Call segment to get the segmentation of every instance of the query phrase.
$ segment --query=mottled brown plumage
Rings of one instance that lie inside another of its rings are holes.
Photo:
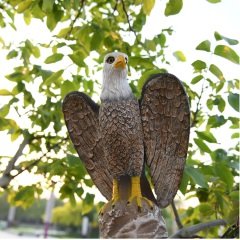
[[[98,118],[99,106],[92,101],[88,96],[83,93],[77,92],[72,92],[66,96],[63,103],[63,111],[65,120],[68,130],[70,137],[79,156],[82,161],[83,161],[86,168],[93,181],[98,188],[101,192],[107,199],[111,199],[112,185],[112,177],[108,169],[105,164],[105,162],[101,135],[98,133],[99,129],[99,122]]]
[[[146,154],[146,164],[149,166],[152,180],[157,198],[157,202],[161,207],[165,207],[170,204],[178,189],[183,172],[188,146],[190,126],[190,113],[188,99],[181,82],[174,76],[170,74],[159,74],[150,78],[144,85],[140,102],[141,113],[144,136],[144,142]]]
[[[103,140],[102,141],[105,157],[106,165],[111,173],[112,177],[119,179],[120,176],[128,175],[131,176],[139,176],[141,175],[144,158],[143,136],[142,129],[139,106],[137,100],[133,98],[128,99],[119,101],[103,101],[100,107],[99,122],[100,128],[100,134]]]
[[[100,107],[96,104],[87,96],[83,93],[75,92],[68,94],[63,103],[63,112],[67,127],[72,141],[81,159],[85,164],[87,170],[98,188],[107,199],[111,199],[112,186],[115,186],[114,197],[118,198],[116,191],[118,187],[117,182],[112,185],[112,179],[119,180],[121,176],[141,176],[144,168],[144,163],[148,165],[157,198],[157,204],[161,207],[165,207],[171,203],[178,189],[183,172],[187,152],[190,126],[190,113],[188,99],[181,82],[174,76],[170,74],[158,74],[151,77],[145,84],[142,91],[142,96],[139,102],[128,92],[126,97],[124,97],[124,90],[126,86],[117,85],[121,91],[118,97],[115,93],[108,99],[108,90],[106,85],[102,95],[102,102]],[[141,181],[143,195],[152,200],[151,190],[143,174]],[[132,187],[138,184],[138,180],[134,179]],[[118,93],[117,87],[114,91]],[[121,73],[118,78],[121,79]],[[116,84],[119,84],[118,79]]]

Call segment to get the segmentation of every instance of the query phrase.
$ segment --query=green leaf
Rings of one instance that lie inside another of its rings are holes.
[[[56,176],[61,176],[65,174],[66,169],[65,165],[62,164],[62,161],[58,160],[59,161],[54,161],[49,170],[50,175],[53,176],[58,175]]]
[[[200,139],[196,139],[195,137],[194,141],[201,151],[209,153],[211,153],[211,151],[209,147]]]
[[[79,157],[73,155],[67,154],[67,159],[70,167],[77,167],[75,166],[82,164],[80,163],[81,159],[80,161]]]
[[[69,32],[71,28],[72,27],[69,27],[61,29],[57,35],[55,35],[59,38],[66,38],[69,33]]]
[[[151,12],[153,7],[154,7],[155,3],[155,0],[143,0],[143,11],[146,15],[150,15]]]
[[[239,112],[240,108],[239,110],[239,94],[235,93],[229,93],[228,97],[228,101],[232,108]]]
[[[62,60],[62,59],[64,55],[60,53],[55,53],[57,54],[54,54],[46,58],[46,60],[44,62],[47,64],[54,63],[58,61]]]
[[[65,80],[61,86],[61,95],[62,97],[66,96],[69,92],[74,91],[76,91],[77,90],[74,83],[68,80],[66,80],[66,82]]]
[[[217,143],[217,141],[213,134],[211,132],[207,131],[202,132],[196,131],[197,134],[199,138],[207,141],[211,143]]]
[[[201,203],[199,207],[199,210],[201,214],[202,215],[208,217],[206,216],[210,216],[214,214],[214,208],[208,203]]]
[[[239,59],[240,61],[238,54],[231,48],[225,45],[220,45],[216,46],[216,47],[214,51],[214,54],[222,57],[234,63],[239,64]]]
[[[57,23],[57,22],[54,17],[53,14],[49,14],[47,17],[47,26],[50,31],[51,31],[56,27]]]
[[[80,187],[75,190],[75,191],[77,195],[81,198],[83,193],[84,193],[84,192],[83,188]]]
[[[207,128],[214,128],[219,127],[226,123],[227,120],[222,116],[214,115],[215,116],[210,116],[208,120],[207,126],[209,127]]]
[[[183,5],[183,1],[181,0],[169,0],[166,5],[165,12],[164,11],[165,16],[168,16],[178,14],[181,10]]]
[[[198,188],[196,192],[196,194],[198,198],[201,203],[206,202],[208,201],[209,195],[209,190],[205,188]],[[206,171],[201,168],[201,170],[203,170],[202,172],[205,174]]]
[[[198,50],[200,50],[210,52],[210,50],[211,44],[209,40],[206,40],[202,42],[195,48]]]
[[[69,194],[69,199],[72,206],[75,207],[76,205],[76,199],[74,194],[73,192],[70,196]]]
[[[101,45],[104,38],[104,32],[100,29],[98,29],[93,35],[93,36],[90,43],[90,48],[91,50],[95,50],[98,51]]]
[[[51,76],[47,78],[44,83],[46,85],[50,85],[52,83],[57,81],[62,75],[64,71],[65,70],[60,70],[56,72],[51,75],[49,75]]]
[[[134,21],[132,26],[135,31],[137,32],[141,32],[142,29],[146,22],[146,14],[143,14],[143,9],[142,9],[139,14],[135,17],[135,21]],[[112,35],[111,33],[110,35]]]
[[[0,89],[0,95],[4,96],[8,96],[13,95],[12,92],[8,91],[10,90],[4,89]]]
[[[12,119],[8,119],[0,117],[0,131],[3,131],[9,129],[11,134],[11,132],[14,132],[19,130],[19,127],[16,122]]]
[[[129,62],[130,66],[134,67],[135,68],[142,68],[154,70],[152,69],[157,67],[152,63],[151,59],[147,58],[143,58],[138,56],[133,56],[135,57],[129,57]]]
[[[62,185],[62,188],[61,186],[59,193],[60,191],[61,195],[60,197],[61,199],[65,198],[71,194],[72,194],[73,191],[72,188],[70,188],[69,184],[65,183],[66,184]]]
[[[4,106],[0,108],[0,117],[4,118],[9,112],[10,108],[8,104],[4,105]]]
[[[162,32],[160,35],[159,33],[158,39],[161,47],[163,48],[165,45],[166,41],[166,37]]]
[[[221,163],[217,163],[219,164],[215,164],[215,169],[216,173],[220,178],[227,186],[228,191],[231,191],[233,186],[233,176],[229,168],[223,164]]]
[[[82,211],[82,215],[89,213],[92,209],[94,201],[94,199],[95,195],[87,193],[85,199],[85,201],[83,201]]]
[[[35,189],[34,186],[28,186],[24,187],[20,187],[19,191],[18,191],[13,199],[16,205],[17,206],[21,206],[25,208],[31,206],[33,204],[34,200]]]
[[[232,134],[231,137],[233,139],[237,138],[238,140],[240,137],[240,133],[238,132],[236,132]],[[1,113],[1,109],[0,111]]]
[[[92,187],[94,185],[92,181],[92,179],[86,179],[85,177],[84,181],[85,185],[89,187]]]
[[[30,25],[32,17],[31,11],[28,9],[28,10],[24,12],[24,20],[26,24],[26,25]]]
[[[201,167],[201,171],[205,176],[208,175],[214,175],[214,173],[213,169],[211,165],[202,165]]]
[[[201,71],[206,68],[206,63],[205,62],[200,60],[196,60],[196,61],[192,63],[192,65],[197,72],[200,71]]]
[[[194,77],[191,82],[192,84],[196,84],[197,83],[202,79],[203,79],[203,76],[201,75],[197,75],[199,76]]]
[[[32,41],[26,40],[25,42],[26,46],[29,50],[34,56],[35,57],[37,58],[40,57],[40,51],[38,47],[34,46],[31,42]]]
[[[156,49],[156,45],[154,41],[152,40],[150,40],[146,39],[145,41],[145,45],[147,49],[151,51],[155,51]]]
[[[214,33],[215,38],[217,41],[222,40],[224,40],[231,45],[236,45],[240,42],[238,40],[232,39],[225,37],[219,33],[217,32]]]
[[[18,81],[20,82],[17,82],[17,84],[13,89],[12,91],[13,95],[17,95],[19,93],[24,92],[26,88],[25,89],[25,85],[22,81]]]
[[[15,50],[13,50],[9,52],[6,58],[9,60],[10,59],[14,58],[18,56],[18,52]]]
[[[71,4],[72,0],[64,0],[62,4],[63,4],[64,8],[66,8],[68,10],[72,9],[71,8]]]
[[[217,93],[224,87],[225,81],[221,81],[218,85],[217,83],[216,89],[216,93]]]
[[[220,98],[219,101],[218,108],[220,112],[223,112],[225,108],[226,104],[224,100],[222,99],[224,98]]]
[[[54,9],[54,11],[50,12],[52,13],[47,14],[47,26],[50,31],[52,31],[56,26],[58,22],[60,22],[61,19],[64,13],[64,12],[60,10]]]
[[[207,107],[210,109],[208,110],[212,110],[213,106],[213,100],[212,99],[208,99],[207,102]]]
[[[217,3],[221,2],[221,0],[206,0],[209,2],[214,4]]]
[[[22,72],[18,72],[17,71],[13,72],[13,73],[6,76],[6,77],[8,80],[16,82],[24,80],[24,74]]]
[[[186,58],[184,54],[182,53],[184,52],[179,51],[175,51],[173,54],[176,58],[179,62],[180,61],[185,62],[186,60]]]
[[[215,151],[211,153],[211,157],[213,160],[218,162],[223,161],[227,161],[228,158],[227,153],[224,149],[216,149]]]
[[[51,13],[53,9],[53,5],[55,1],[56,0],[43,0],[42,9],[43,11],[47,13]]]
[[[222,80],[226,80],[225,79],[222,72],[216,65],[212,64],[211,64],[209,69],[211,73],[215,75],[218,79],[222,81]]]
[[[232,122],[232,126],[229,128],[234,129],[238,129],[240,124],[240,119],[236,117],[229,117],[228,120]]]
[[[24,0],[26,1],[22,1],[18,4],[17,8],[17,12],[20,13],[24,12],[27,8],[29,8],[32,3],[32,0]]]
[[[181,182],[179,189],[182,193],[184,195],[185,195],[187,188],[189,180],[189,176],[184,172],[186,171],[184,171]]]
[[[5,117],[0,117],[0,131],[2,131],[6,130],[10,128],[10,125],[8,119],[3,118]]]
[[[200,172],[200,170],[191,166],[186,166],[185,171],[188,176],[196,183],[194,184],[197,184],[202,187],[207,188],[208,188],[208,184],[205,178],[204,179],[204,175]]]
[[[76,52],[73,54],[68,55],[71,60],[80,67],[85,67],[84,58],[82,58],[81,54],[79,54]]]
[[[31,50],[31,51],[35,58],[39,58],[40,56],[40,51],[38,47],[34,46]]]
[[[233,191],[228,195],[230,196],[232,201],[237,201],[235,202],[239,203],[239,191]]]
[[[19,129],[16,131],[12,132],[11,136],[11,140],[12,142],[16,140],[18,137],[22,135],[22,133],[20,129]]]

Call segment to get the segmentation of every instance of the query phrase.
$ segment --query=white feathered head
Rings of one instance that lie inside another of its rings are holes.
[[[128,67],[127,65],[128,61],[128,57],[125,53],[117,52],[113,52],[107,54],[104,59],[103,76],[103,82],[102,87],[101,100],[118,100],[123,98],[127,98],[131,96],[132,96],[131,88],[129,86],[127,81]]]

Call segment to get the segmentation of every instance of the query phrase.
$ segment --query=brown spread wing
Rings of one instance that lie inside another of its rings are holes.
[[[86,95],[80,92],[71,92],[64,99],[62,108],[67,128],[71,139],[78,154],[80,158],[84,163],[86,168],[94,183],[100,191],[108,200],[111,199],[112,187],[112,179],[105,162],[103,150],[101,143],[101,138],[98,133],[99,126],[98,115],[99,110],[99,106]]]
[[[150,169],[151,176],[155,192],[157,196],[157,201],[160,207],[165,207],[170,204],[177,192],[180,183],[184,168],[188,147],[190,128],[190,112],[188,98],[182,84],[174,75],[168,74],[158,74],[151,77],[145,84],[142,91],[142,97],[140,101],[140,105],[143,128],[146,162]]]

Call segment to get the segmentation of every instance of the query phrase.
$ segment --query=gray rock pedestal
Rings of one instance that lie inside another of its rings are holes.
[[[124,200],[116,202],[114,209],[112,208],[111,203],[107,203],[106,207],[103,214],[99,216],[100,238],[167,238],[168,236],[165,223],[163,218],[161,214],[161,211],[155,204],[152,210],[143,199],[143,205],[141,211],[139,211],[135,201],[134,201],[129,204]]]

